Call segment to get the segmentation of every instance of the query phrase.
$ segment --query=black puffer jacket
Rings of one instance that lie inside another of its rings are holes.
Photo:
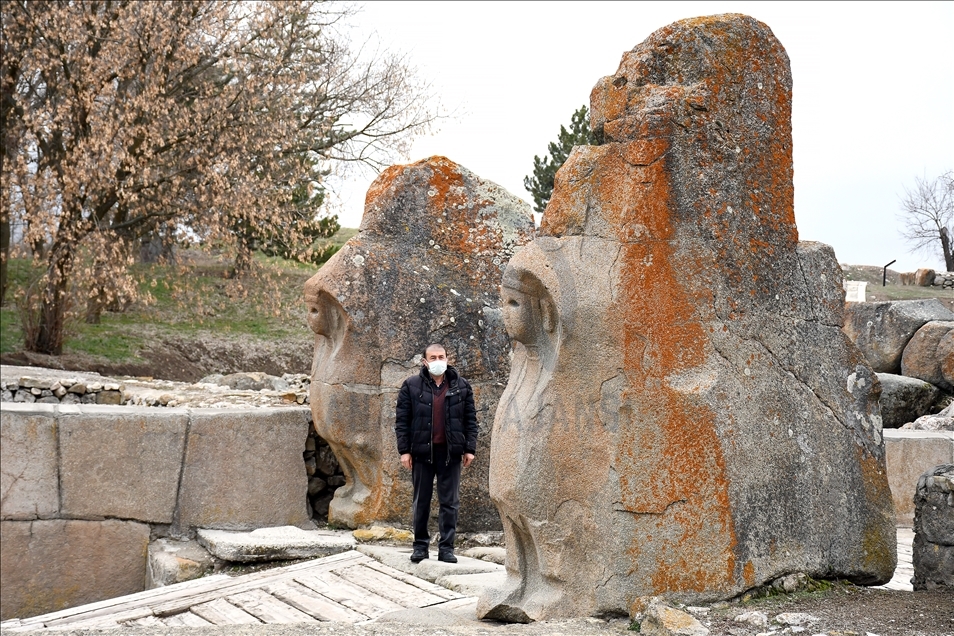
[[[420,374],[406,379],[401,388],[397,400],[395,426],[398,453],[403,454],[409,453],[414,457],[430,461],[432,457],[432,411],[434,384],[427,369],[422,367]],[[466,453],[476,454],[478,428],[472,387],[453,367],[448,366],[444,376],[448,386],[445,398],[445,435],[448,447],[448,456],[460,456]]]

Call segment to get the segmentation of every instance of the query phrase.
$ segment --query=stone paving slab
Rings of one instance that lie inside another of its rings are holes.
[[[350,532],[342,532],[306,530],[293,526],[281,526],[257,529],[249,532],[241,532],[201,529],[197,531],[199,543],[215,556],[226,561],[241,562],[270,561],[321,557],[354,549],[356,543]]]
[[[504,566],[468,557],[458,554],[458,563],[452,564],[438,561],[436,551],[430,551],[430,558],[415,564],[410,561],[411,548],[369,545],[359,545],[356,549],[360,552],[369,556],[392,568],[435,583],[442,577],[450,575],[461,575],[500,572],[505,571]]]
[[[506,581],[507,575],[505,570],[471,574],[448,574],[437,579],[436,583],[442,586],[468,597],[479,597],[487,588],[502,588]]]

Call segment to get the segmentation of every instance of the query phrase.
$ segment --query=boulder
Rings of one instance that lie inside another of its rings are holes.
[[[914,277],[914,284],[917,286],[926,287],[930,287],[933,285],[936,274],[935,270],[926,268],[921,268],[916,271]]]
[[[954,464],[943,464],[928,470],[918,479],[915,497],[914,539],[912,550],[914,573],[912,583],[915,590],[926,589],[948,588],[954,591]]]
[[[940,361],[940,368],[941,374],[944,379],[949,385],[954,386],[954,331],[950,331],[938,341],[937,352],[937,356]]]
[[[654,597],[691,604],[729,598],[793,572],[870,584],[889,581],[896,564],[896,540],[878,405],[880,386],[869,364],[842,331],[845,307],[841,271],[830,246],[798,242],[793,208],[790,69],[786,52],[767,26],[748,16],[732,14],[682,20],[661,29],[624,56],[616,74],[599,81],[591,94],[591,124],[605,143],[575,148],[559,172],[536,239],[512,258],[502,280],[504,321],[515,344],[511,374],[494,419],[489,491],[501,514],[506,535],[508,584],[481,596],[477,615],[490,618],[525,617],[534,620],[638,611],[633,599]]]
[[[954,321],[931,321],[920,327],[904,348],[901,364],[901,374],[928,382],[948,392],[954,391],[954,385],[945,376],[943,367],[954,367],[954,351],[948,351],[954,343]],[[945,342],[943,353],[940,347],[941,341]]]
[[[937,299],[916,300],[852,303],[846,307],[845,332],[860,349],[876,372],[898,374],[901,370],[901,362],[904,349],[914,334],[925,324],[931,321],[954,321],[954,314]]]
[[[408,376],[419,373],[422,350],[433,341],[444,344],[451,363],[474,387],[480,431],[476,461],[462,473],[460,531],[499,529],[500,521],[487,493],[491,418],[510,368],[510,345],[499,317],[498,287],[505,262],[534,234],[530,206],[498,186],[443,157],[433,157],[413,164],[393,166],[382,172],[369,189],[360,231],[305,284],[308,323],[315,334],[315,355],[310,392],[315,429],[336,454],[347,483],[336,491],[329,510],[329,521],[350,527],[410,520],[411,488],[409,472],[401,468],[393,429],[397,391]]]
[[[0,467],[0,518],[5,519],[32,519],[56,516],[59,510],[59,497],[56,426],[53,410],[48,406],[49,413],[38,412],[39,408],[26,405],[5,403],[0,414]]]
[[[880,401],[882,424],[884,428],[898,428],[907,423],[911,422],[928,413],[938,396],[938,389],[931,384],[915,378],[879,372],[877,376],[881,383],[882,390]]]
[[[67,608],[134,593],[144,590],[147,548],[150,532],[149,525],[125,521],[38,520],[34,521],[0,521],[3,540],[0,544],[0,575],[3,583],[0,587],[0,619],[31,617]]]
[[[934,431],[954,431],[954,401],[953,401],[937,414],[924,415],[900,427],[902,429],[911,430]]]

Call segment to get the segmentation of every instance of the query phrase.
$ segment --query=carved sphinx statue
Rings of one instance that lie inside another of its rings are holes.
[[[443,342],[453,363],[474,387],[481,430],[476,461],[465,471],[461,488],[462,513],[460,531],[499,529],[500,521],[486,491],[491,419],[509,370],[509,343],[497,309],[497,288],[504,265],[515,251],[533,237],[533,222],[528,204],[444,157],[432,157],[422,162],[386,169],[370,187],[360,231],[307,282],[305,292],[309,324],[315,335],[315,354],[312,372],[311,401],[316,432],[329,443],[343,470],[347,483],[336,491],[329,509],[329,521],[352,527],[383,521],[410,521],[410,475],[401,469],[394,433],[395,400],[403,379],[418,372],[422,349],[431,342]]]
[[[798,242],[793,210],[790,71],[786,53],[767,26],[745,15],[724,15],[680,21],[660,30],[623,57],[618,73],[599,81],[591,96],[591,122],[605,143],[576,148],[560,171],[537,238],[509,261],[501,288],[505,325],[515,344],[511,375],[494,417],[489,491],[502,516],[507,544],[507,584],[482,596],[477,612],[484,617],[518,621],[641,610],[652,595],[689,603],[726,599],[794,571],[873,584],[890,580],[896,562],[894,526],[885,470],[876,375],[841,330],[844,300],[839,267],[829,246]]]

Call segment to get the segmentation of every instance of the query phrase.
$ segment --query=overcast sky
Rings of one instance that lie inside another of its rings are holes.
[[[457,115],[441,123],[439,131],[416,142],[407,162],[442,154],[531,203],[522,178],[532,171],[533,155],[541,155],[580,104],[588,104],[590,90],[600,77],[615,73],[623,52],[632,49],[656,29],[682,18],[729,12],[746,13],[766,23],[785,47],[791,60],[794,85],[793,121],[796,219],[801,239],[832,244],[840,263],[879,265],[898,259],[892,269],[911,272],[918,267],[944,268],[940,255],[911,254],[898,233],[899,197],[917,176],[933,177],[954,166],[954,2],[823,2],[367,2],[353,21],[356,37],[377,37],[380,47],[405,52],[421,77],[431,82],[445,107]],[[344,227],[358,227],[363,209],[364,195],[374,175],[353,175],[341,187],[340,221]]]

